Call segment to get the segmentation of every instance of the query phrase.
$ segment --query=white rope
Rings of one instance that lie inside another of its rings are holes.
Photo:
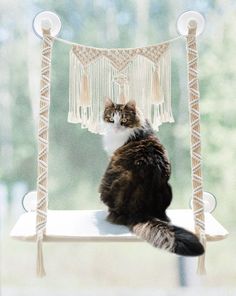
[[[171,43],[177,40],[184,38],[181,34],[180,36],[175,37],[171,39],[161,42],[157,44],[146,46],[143,47],[150,47],[158,45],[166,44],[167,43]],[[71,45],[86,46],[79,43],[71,42],[71,41],[56,37],[51,37],[55,40],[61,42],[65,44]],[[87,48],[96,49],[101,49],[96,47],[90,46],[88,46],[86,45]],[[125,48],[126,49],[135,49],[144,48],[142,47],[136,47],[132,48]],[[111,49],[112,48],[101,48],[105,50]],[[114,48],[119,50],[124,49],[124,48]]]

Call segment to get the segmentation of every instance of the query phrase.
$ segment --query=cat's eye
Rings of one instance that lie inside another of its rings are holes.
[[[109,121],[113,123],[114,121],[112,117],[108,118]]]
[[[126,118],[122,118],[121,121],[121,122],[126,123],[127,121],[127,119]]]

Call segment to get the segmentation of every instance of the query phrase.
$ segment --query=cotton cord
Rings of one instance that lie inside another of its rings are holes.
[[[197,27],[196,26],[189,26],[187,38],[187,45],[188,67],[188,89],[190,121],[191,141],[191,156],[192,178],[192,191],[193,207],[195,227],[195,231],[205,249],[206,246],[205,227],[204,205],[203,200],[203,184],[201,162],[201,144],[200,125],[200,121],[199,102],[200,96],[198,78],[198,69],[197,65],[198,55],[196,41],[196,31]],[[203,255],[198,258],[197,274],[206,274],[205,265],[205,255]]]
[[[68,45],[83,46],[85,45],[83,45],[78,43],[72,42],[71,41],[56,37],[50,37],[53,38],[55,40]],[[148,46],[145,46],[146,48],[158,45],[166,44],[167,43],[171,43],[175,41],[183,38],[183,36],[181,35],[176,37],[175,37],[171,39],[161,42],[160,43]],[[85,46],[92,49],[101,49],[101,48],[94,47],[92,46]],[[134,48],[124,48],[127,49],[139,49],[144,47],[136,47]],[[102,48],[103,49],[106,50],[110,48]],[[114,48],[117,49],[125,49],[123,48]]]
[[[43,40],[42,51],[41,72],[40,97],[39,115],[38,136],[38,167],[37,190],[37,204],[36,219],[37,253],[37,276],[41,277],[45,276],[45,272],[43,258],[43,246],[42,248],[44,234],[46,229],[47,218],[48,200],[48,149],[49,145],[48,141],[49,123],[50,94],[50,84],[51,62],[51,54],[52,50],[53,40],[50,35],[50,30],[43,30]]]
[[[43,232],[41,231],[37,233],[37,272],[37,276],[40,277],[44,277],[46,275],[44,266],[43,257],[43,250],[42,246],[43,242]]]

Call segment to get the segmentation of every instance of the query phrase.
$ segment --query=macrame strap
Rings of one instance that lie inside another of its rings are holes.
[[[41,65],[41,73],[40,96],[39,116],[38,135],[38,167],[37,190],[37,207],[36,224],[37,246],[37,274],[40,278],[45,275],[43,260],[43,251],[42,246],[43,238],[46,228],[47,219],[48,199],[48,142],[49,120],[50,94],[50,83],[51,61],[51,55],[53,42],[50,34],[50,30],[43,30],[42,60]]]
[[[189,108],[190,116],[191,138],[191,156],[192,178],[192,185],[193,193],[192,191],[193,206],[195,227],[195,231],[204,247],[205,247],[206,238],[205,237],[205,219],[204,214],[203,193],[201,161],[201,148],[200,125],[199,98],[200,98],[198,78],[198,74],[197,61],[198,57],[196,41],[196,24],[190,22],[188,30],[187,41],[188,69],[188,76]],[[200,274],[206,274],[205,265],[205,255],[203,255],[198,258],[198,267],[197,272]]]

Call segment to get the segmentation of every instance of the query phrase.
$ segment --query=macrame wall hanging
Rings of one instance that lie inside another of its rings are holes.
[[[69,108],[68,121],[72,123],[81,123],[83,128],[87,128],[91,132],[102,134],[102,115],[104,108],[104,102],[107,97],[111,98],[114,102],[122,104],[126,103],[129,99],[134,99],[153,126],[157,131],[160,124],[164,122],[173,122],[171,103],[170,43],[164,43],[162,44],[140,48],[120,49],[103,49],[79,45],[74,45],[70,52],[70,79]]]

